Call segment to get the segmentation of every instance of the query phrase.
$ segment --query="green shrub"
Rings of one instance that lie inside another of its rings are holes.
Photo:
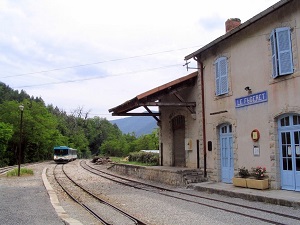
[[[131,152],[128,157],[128,161],[133,162],[133,161],[148,164],[155,165],[159,165],[159,154],[155,153],[143,152]]]

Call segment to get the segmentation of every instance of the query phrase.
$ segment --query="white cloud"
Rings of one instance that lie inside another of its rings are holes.
[[[8,85],[19,89],[23,89],[30,95],[43,98],[47,104],[52,104],[67,111],[71,111],[81,106],[87,111],[91,109],[91,114],[96,114],[111,119],[108,110],[148,90],[190,73],[183,66],[185,56],[205,45],[225,33],[225,22],[228,18],[235,17],[239,18],[244,22],[278,1],[272,0],[256,0],[248,1],[230,0],[226,1],[218,0],[205,1],[193,0],[186,1],[178,0],[154,0],[150,1],[130,0],[112,0],[108,1],[92,0],[46,0],[42,1],[28,0],[18,1],[0,0],[0,21],[1,25],[0,42],[0,80]],[[66,82],[81,79],[79,82]],[[166,67],[178,64],[178,67]],[[90,66],[74,66],[87,64]],[[153,70],[161,67],[165,69]],[[12,76],[25,74],[21,76]]]

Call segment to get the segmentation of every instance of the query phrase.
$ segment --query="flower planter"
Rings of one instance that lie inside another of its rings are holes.
[[[247,187],[250,188],[262,190],[267,189],[269,188],[269,184],[268,179],[264,179],[260,180],[248,178],[246,180],[247,183]]]
[[[232,180],[234,186],[241,187],[247,187],[246,178],[233,177]]]

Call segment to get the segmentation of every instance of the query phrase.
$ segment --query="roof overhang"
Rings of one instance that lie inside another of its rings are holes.
[[[234,29],[221,36],[203,47],[196,51],[184,57],[186,58],[183,59],[188,60],[193,58],[197,58],[203,52],[206,50],[227,39],[244,29],[252,24],[265,17],[274,11],[280,8],[286,4],[294,0],[281,0],[272,6],[248,20]]]
[[[158,116],[160,116],[160,112],[152,112],[147,106],[156,106],[161,107],[159,106],[170,107],[183,107],[194,108],[197,104],[194,102],[185,102],[178,94],[179,91],[186,88],[194,85],[197,78],[198,72],[195,72],[183,77],[182,77],[160,86],[143,93],[127,101],[122,104],[108,110],[114,116],[153,116],[159,122]],[[173,94],[181,101],[171,102],[160,102],[160,99],[167,94]],[[130,113],[128,112],[140,107],[144,107],[147,112],[143,113]]]

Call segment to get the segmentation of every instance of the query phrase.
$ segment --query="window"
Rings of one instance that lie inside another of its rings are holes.
[[[222,127],[221,128],[221,133],[224,134],[228,133],[232,133],[232,125],[230,124],[231,125],[226,125]]]
[[[290,126],[289,120],[289,116],[285,116],[287,117],[283,117],[280,121],[280,123],[281,127],[288,126]]]
[[[272,77],[275,78],[279,76],[291,74],[293,73],[292,51],[291,44],[291,32],[289,27],[281,27],[283,28],[278,28],[273,30],[270,36],[272,55]]]
[[[215,65],[216,85],[216,94],[217,96],[222,95],[228,93],[228,71],[227,58],[225,57],[220,57],[215,61]]]
[[[300,125],[300,116],[294,115],[293,118],[293,125]]]
[[[176,116],[176,117],[172,119],[172,126],[173,130],[180,129],[184,129],[185,125],[185,117],[181,115],[180,115]]]

